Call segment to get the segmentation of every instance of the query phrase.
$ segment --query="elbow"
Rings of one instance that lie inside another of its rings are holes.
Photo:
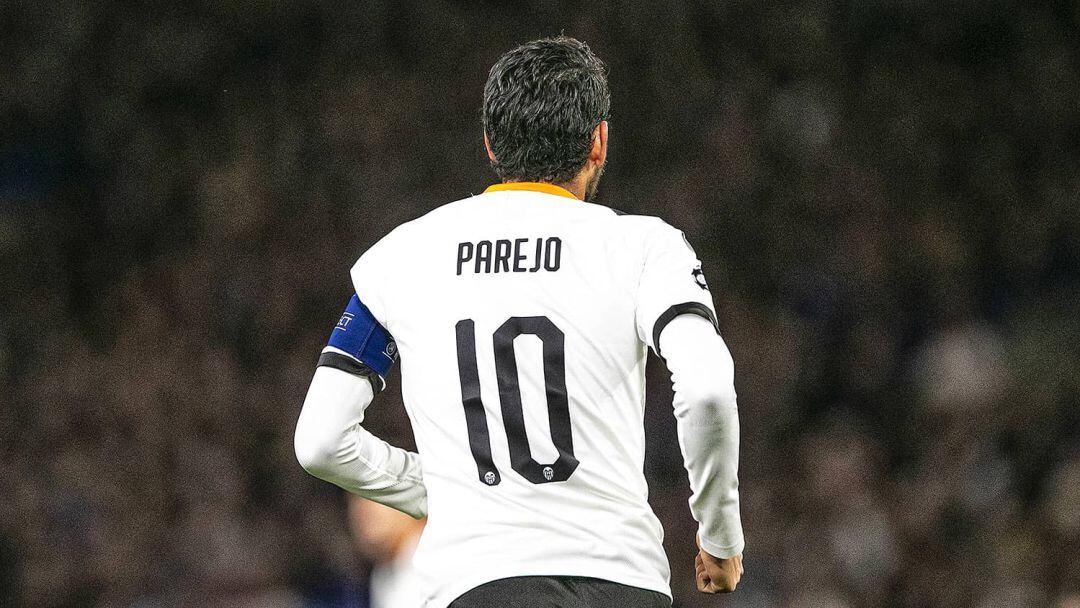
[[[718,408],[735,410],[737,407],[737,395],[734,386],[727,386],[711,392],[708,396],[709,402]]]
[[[294,454],[301,467],[308,473],[318,478],[323,479],[332,472],[334,459],[333,450],[326,441],[317,434],[311,432],[302,421],[298,424],[294,437]]]
[[[322,478],[326,472],[327,466],[326,460],[323,453],[308,446],[296,443],[294,446],[296,460],[306,472],[316,477]]]
[[[709,413],[716,417],[732,412],[737,411],[737,397],[733,386],[721,386],[714,383],[706,383],[685,391],[684,397],[688,407],[703,413]]]

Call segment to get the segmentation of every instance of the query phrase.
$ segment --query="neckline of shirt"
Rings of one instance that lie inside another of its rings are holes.
[[[485,189],[484,193],[504,191],[526,191],[539,192],[569,198],[575,200],[579,200],[575,195],[568,190],[559,186],[553,184],[541,182],[506,182],[492,185]]]

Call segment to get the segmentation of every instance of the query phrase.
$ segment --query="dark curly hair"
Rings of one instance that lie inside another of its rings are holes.
[[[484,91],[483,126],[495,159],[491,164],[503,181],[536,181],[563,183],[571,181],[585,165],[592,143],[592,134],[597,125],[608,118],[610,97],[604,65],[583,42],[570,37],[560,36],[526,43],[504,54],[492,67]]]

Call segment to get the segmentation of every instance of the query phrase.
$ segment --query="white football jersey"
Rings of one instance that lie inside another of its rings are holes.
[[[501,184],[473,197],[447,204],[392,231],[363,255],[351,271],[357,296],[396,341],[404,400],[421,458],[430,515],[414,558],[424,608],[443,608],[463,593],[486,582],[514,576],[553,575],[593,577],[670,594],[668,563],[661,544],[663,529],[648,504],[644,474],[644,376],[647,347],[655,348],[660,329],[677,314],[696,313],[716,323],[713,305],[696,256],[681,232],[656,218],[621,214],[607,207],[582,202],[563,189],[545,184]]]

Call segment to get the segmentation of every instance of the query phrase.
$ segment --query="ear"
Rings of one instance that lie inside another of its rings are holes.
[[[490,162],[494,163],[496,162],[496,158],[491,148],[489,140],[487,135],[485,132],[484,137],[484,143],[488,156]]]
[[[608,121],[601,121],[594,130],[592,147],[588,158],[590,162],[602,167],[606,160],[608,137]]]

